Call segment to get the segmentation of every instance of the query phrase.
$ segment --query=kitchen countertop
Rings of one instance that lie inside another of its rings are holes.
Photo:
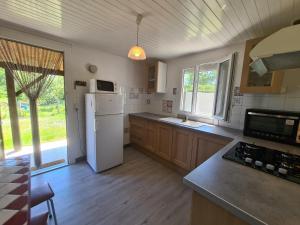
[[[169,116],[167,116],[149,113],[132,113],[134,114],[130,114],[130,116],[133,116],[151,120],[176,126],[189,129],[195,131],[212,134],[230,138],[234,138],[241,135],[242,131],[234,129],[222,127],[219,126],[219,127],[207,124],[199,127],[192,127],[187,125],[179,124],[178,123],[161,120],[161,118],[165,118]]]
[[[210,125],[205,125],[198,128],[189,127],[178,124],[166,122],[159,119],[165,116],[147,113],[130,114],[130,115],[173,125],[181,127],[185,127],[194,131],[217,135],[234,139],[231,142],[183,178],[184,183],[200,194],[216,204],[226,209],[238,217],[250,224],[261,225],[295,225],[300,224],[300,185],[265,173],[222,158],[225,153],[238,142],[242,141],[282,151],[300,155],[300,148],[298,147],[243,136],[242,131],[233,129]]]

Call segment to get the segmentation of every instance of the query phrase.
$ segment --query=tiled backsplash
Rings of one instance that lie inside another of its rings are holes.
[[[150,103],[147,108],[147,112],[172,116],[176,115],[178,110],[177,109],[177,101],[176,96],[169,96],[166,94],[149,94],[148,97],[150,99]]]
[[[290,70],[286,71],[283,83],[283,94],[247,94],[239,95],[237,90],[232,90],[236,94],[232,97],[232,101],[230,115],[230,122],[225,122],[214,120],[213,123],[228,127],[239,129],[243,129],[244,123],[245,112],[247,108],[253,108],[272,109],[279,110],[296,111],[300,111],[300,70]],[[148,107],[146,111],[154,113],[165,114],[169,116],[173,116],[179,114],[180,94],[174,95],[171,93],[167,93],[165,94],[154,94],[150,95],[151,99],[151,103]],[[162,105],[165,100],[173,101],[172,104],[172,113],[168,113],[164,111]],[[172,90],[173,93],[173,87]]]
[[[133,113],[144,112],[148,111],[148,108],[149,104],[147,104],[147,99],[149,99],[149,97],[147,93],[146,94],[144,88],[123,87],[122,90],[124,98],[124,128],[125,130],[129,128],[129,119],[128,114]],[[124,144],[130,143],[129,142],[129,133],[125,131],[124,136]]]
[[[172,113],[173,101],[171,100],[162,100],[162,112],[168,113]]]

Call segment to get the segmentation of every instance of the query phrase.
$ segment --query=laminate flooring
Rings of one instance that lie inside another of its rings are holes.
[[[32,186],[35,186],[42,182],[46,181],[50,183],[55,193],[54,201],[59,225],[189,225],[191,200],[192,192],[189,188],[182,184],[182,176],[138,151],[128,146],[124,151],[124,164],[99,174],[94,173],[86,163],[80,163],[72,165],[43,174],[32,177]],[[32,209],[32,215],[47,210],[46,203],[37,206]],[[49,224],[55,224],[51,219]]]

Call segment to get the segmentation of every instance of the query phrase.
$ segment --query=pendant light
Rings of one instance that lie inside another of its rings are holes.
[[[140,14],[138,14],[137,17],[136,21],[137,25],[137,41],[136,45],[131,47],[128,53],[128,57],[133,60],[145,60],[146,58],[146,54],[143,48],[139,46],[139,30],[139,26],[143,18],[144,17]]]

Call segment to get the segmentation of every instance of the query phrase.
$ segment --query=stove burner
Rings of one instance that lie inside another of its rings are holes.
[[[243,142],[239,142],[231,149],[223,155],[223,158],[227,159],[252,168],[271,174],[296,183],[300,184],[300,156],[281,152],[276,150],[270,149],[260,146]]]

